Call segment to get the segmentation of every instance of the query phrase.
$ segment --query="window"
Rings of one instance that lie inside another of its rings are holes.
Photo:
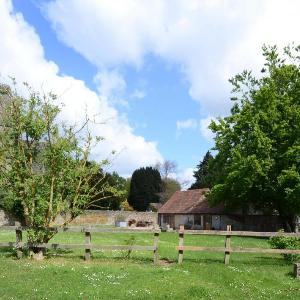
[[[168,224],[170,225],[171,223],[171,215],[163,215],[163,223]]]
[[[200,225],[201,226],[202,225],[201,220],[201,215],[194,215],[194,225]]]

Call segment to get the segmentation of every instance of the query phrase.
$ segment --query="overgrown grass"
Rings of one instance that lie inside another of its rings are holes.
[[[89,262],[83,261],[84,250],[66,251],[51,251],[46,260],[39,262],[24,258],[20,260],[15,259],[13,251],[6,248],[0,249],[0,299],[139,299],[286,299],[300,299],[300,280],[294,279],[292,275],[292,265],[285,262],[280,255],[260,254],[231,254],[230,266],[223,265],[223,253],[193,252],[184,252],[184,263],[180,266],[176,264],[177,254],[175,247],[178,243],[178,237],[176,233],[162,233],[160,237],[159,252],[162,262],[158,267],[152,264],[152,252],[133,252],[129,260],[125,258],[127,252],[117,251],[104,251],[93,252],[93,259]],[[92,233],[92,243],[99,244],[126,244],[131,235],[127,233]],[[185,236],[185,245],[224,246],[224,238],[215,236]],[[269,247],[267,240],[263,239],[232,237],[232,245],[247,247]],[[79,243],[84,242],[84,235],[80,233],[60,233],[54,237],[53,242],[70,243]],[[134,243],[138,245],[153,244],[153,235],[146,233],[136,233]],[[15,237],[13,232],[0,231],[0,241],[13,241]]]

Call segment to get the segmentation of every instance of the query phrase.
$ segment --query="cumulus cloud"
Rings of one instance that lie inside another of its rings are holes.
[[[124,0],[120,1],[112,0],[90,0],[87,5],[86,0],[52,0],[43,6],[44,11],[61,41],[74,49],[99,68],[109,68],[121,65],[131,65],[141,68],[144,62],[144,57],[149,54],[157,55],[169,62],[178,65],[183,75],[189,84],[189,95],[200,103],[203,113],[214,116],[228,112],[230,107],[229,98],[230,88],[226,80],[246,68],[257,68],[261,63],[261,47],[263,43],[285,45],[291,41],[300,42],[298,32],[300,21],[297,14],[300,10],[300,2],[296,0],[285,1],[281,0],[268,0],[264,1],[256,0],[235,1],[209,0],[205,1],[193,0],[189,1],[181,0],[168,1],[164,0],[146,1]]]
[[[182,169],[177,172],[176,174],[172,174],[172,178],[176,179],[179,183],[180,182],[182,189],[184,190],[188,189],[195,180],[194,176],[193,178],[194,170],[193,168],[185,168],[187,169]]]
[[[132,128],[125,116],[120,115],[116,109],[112,107],[108,100],[111,95],[126,85],[117,71],[99,73],[96,77],[99,83],[99,94],[95,93],[86,86],[84,82],[73,77],[65,75],[59,75],[59,68],[54,62],[46,60],[44,56],[44,51],[39,37],[33,28],[23,19],[22,15],[14,12],[11,0],[2,0],[0,3],[0,66],[1,80],[7,79],[7,75],[15,76],[18,82],[27,81],[37,90],[51,91],[55,93],[59,96],[59,101],[64,104],[63,111],[63,118],[70,123],[74,123],[81,124],[84,120],[86,111],[89,116],[93,116],[99,112],[99,120],[104,121],[104,124],[94,125],[91,129],[93,134],[104,137],[105,141],[99,144],[92,154],[98,160],[108,157],[112,150],[118,151],[114,161],[113,169],[125,174],[131,173],[133,169],[163,160],[155,142],[148,142],[143,137],[135,135]]]
[[[107,71],[108,70],[104,70],[102,71],[97,73],[95,77],[94,78],[94,82],[97,84],[98,88],[99,94],[103,96],[110,97],[114,96],[114,94],[118,94],[122,93],[125,89],[126,87],[126,83],[122,76],[121,76],[117,70]]]
[[[100,97],[104,98],[109,101],[111,105],[118,104],[127,107],[129,106],[128,101],[124,98],[126,87],[126,83],[122,75],[116,70],[100,70],[94,77],[94,83],[96,84]]]

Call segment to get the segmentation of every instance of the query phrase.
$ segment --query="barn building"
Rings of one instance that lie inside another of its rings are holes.
[[[210,189],[194,189],[196,190],[180,191],[175,192],[171,197],[158,211],[158,221],[160,226],[163,227],[170,226],[170,228],[177,229],[180,225],[184,225],[188,229],[205,229],[226,230],[226,225],[231,225],[233,230],[267,231],[275,231],[284,227],[278,216],[274,215],[265,215],[260,212],[254,212],[243,215],[240,211],[226,211],[223,205],[219,205],[211,207],[205,195]]]

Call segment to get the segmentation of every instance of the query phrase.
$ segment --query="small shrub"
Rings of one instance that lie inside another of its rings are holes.
[[[279,249],[300,249],[300,238],[294,237],[274,236],[269,239],[269,244],[270,244],[272,248]],[[284,259],[287,261],[292,262],[298,259],[299,257],[299,255],[295,254],[283,254]],[[285,232],[282,230],[278,231],[281,232]]]
[[[129,238],[125,240],[125,244],[128,246],[132,246],[134,245],[136,240],[134,236],[130,236]],[[129,259],[132,253],[132,250],[128,250],[125,254],[124,257],[125,259]]]
[[[132,206],[130,206],[127,200],[126,200],[122,202],[120,206],[120,208],[124,210],[125,211],[132,211],[134,210]]]

